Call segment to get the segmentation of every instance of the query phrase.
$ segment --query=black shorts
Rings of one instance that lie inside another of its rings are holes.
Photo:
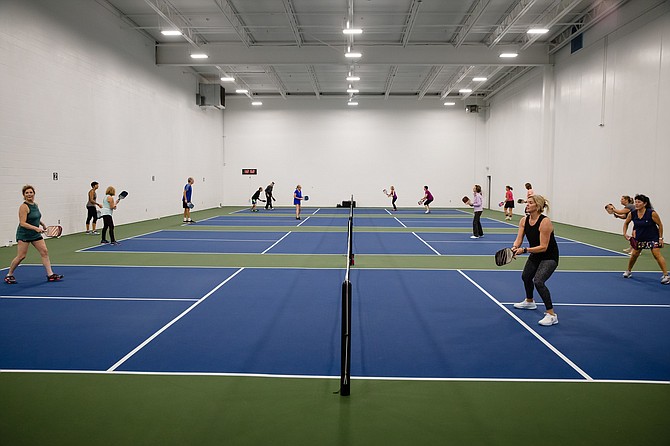
[[[430,200],[426,200],[423,204],[425,206],[426,206],[433,202],[433,199],[428,199]]]
[[[187,201],[183,199],[182,202],[183,208],[185,209],[189,209],[188,203]]]
[[[515,206],[514,205],[514,201],[512,200],[505,202],[504,207],[506,209],[511,208],[512,210]]]

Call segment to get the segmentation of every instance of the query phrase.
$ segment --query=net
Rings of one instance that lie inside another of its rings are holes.
[[[346,396],[350,395],[351,344],[351,314],[352,292],[352,285],[350,279],[350,274],[351,268],[354,264],[353,239],[353,219],[354,199],[352,194],[350,204],[347,233],[347,256],[345,276],[342,286],[342,319],[341,342],[341,365],[340,388],[340,396]]]

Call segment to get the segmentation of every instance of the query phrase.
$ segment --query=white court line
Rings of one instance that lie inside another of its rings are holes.
[[[121,239],[119,241],[129,240],[135,238],[144,236],[161,232],[164,230],[155,230],[157,231],[152,231],[145,233]],[[84,252],[93,249],[102,245],[103,244],[99,243],[94,246],[92,246],[85,248],[80,249],[75,251],[76,252]]]
[[[482,287],[459,269],[458,272],[476,287],[497,305],[507,313],[521,325],[554,353],[587,380],[592,381],[593,379],[584,371],[550,343],[527,325],[527,324],[502,304]]]
[[[32,373],[68,374],[115,375],[171,376],[206,376],[237,377],[293,379],[326,379],[339,380],[341,376],[329,375],[304,375],[224,372],[180,372],[146,371],[113,371],[79,370],[19,369],[0,369],[0,373],[17,373],[28,374]],[[540,379],[524,378],[476,378],[454,377],[446,378],[432,377],[428,378],[420,377],[382,376],[362,376],[352,375],[352,379],[361,380],[404,381],[447,382],[524,382],[551,383],[571,383],[587,385],[597,383],[636,384],[670,385],[670,381],[638,380],[594,379],[589,381],[581,379],[552,379],[544,378]]]
[[[220,283],[205,295],[175,318],[152,335],[130,352],[113,365],[106,371],[111,371],[115,370],[145,346],[192,310],[207,299],[211,295],[245,269],[244,267],[240,268],[230,276]]]
[[[310,216],[309,216],[300,223],[295,227],[299,227],[304,223],[312,217]]]
[[[10,296],[0,295],[0,299],[27,299],[50,300],[48,299],[57,300],[88,300],[95,301],[99,300],[122,301],[197,301],[197,298],[172,298],[174,299],[166,298],[132,298],[110,297],[82,297],[60,296]]]
[[[405,228],[407,228],[407,226],[400,220],[396,217],[393,218],[401,225]]]
[[[416,237],[422,242],[429,248],[439,256],[441,256],[442,255],[429,244],[414,232],[411,233]]]
[[[293,231],[289,231],[283,236],[273,244],[261,253],[261,254],[265,254],[271,249],[279,243]]]
[[[206,238],[182,238],[160,237],[153,237],[151,238],[142,239],[141,241],[151,241],[155,240],[166,241],[197,241],[220,242],[241,242],[245,243],[254,242],[271,242],[276,239],[228,239]]]

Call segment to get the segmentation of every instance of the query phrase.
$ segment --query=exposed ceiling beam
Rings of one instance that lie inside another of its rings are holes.
[[[308,65],[307,68],[309,74],[312,87],[317,98],[318,99],[322,98],[321,97],[321,89],[318,81],[318,77],[316,73],[315,69],[313,65]]]
[[[240,18],[239,14],[229,0],[214,0],[215,4],[216,4],[235,30],[243,44],[248,47],[254,44],[255,40],[252,35],[248,31],[246,25]]]
[[[467,36],[490,2],[490,0],[477,0],[468,13],[465,22],[461,24],[459,31],[454,37],[451,42],[455,47],[459,47],[463,43]]]
[[[586,31],[623,4],[628,0],[600,0],[588,11],[581,16],[572,24],[551,40],[550,54],[554,53],[567,44],[576,36]]]
[[[327,64],[334,65],[347,64],[341,51],[324,51],[324,48],[305,46],[300,48],[293,46],[256,46],[248,48],[241,44],[221,44],[211,43],[207,45],[208,59],[194,62],[190,57],[190,47],[183,43],[174,43],[170,44],[158,44],[156,48],[156,64],[161,65],[183,65],[202,66],[225,65],[317,65]],[[357,63],[367,65],[446,65],[450,66],[461,65],[509,65],[509,61],[499,58],[497,52],[483,46],[474,46],[464,45],[459,48],[455,48],[449,45],[422,46],[419,50],[411,45],[405,48],[396,45],[382,46],[359,46],[356,50],[361,50],[364,55]],[[514,61],[514,65],[543,65],[551,62],[545,45],[536,44],[520,54]]]
[[[473,94],[478,90],[484,86],[484,83],[480,82],[474,82],[474,81],[468,84],[467,88],[471,88],[472,92],[463,94],[461,99],[464,100]],[[493,79],[496,74],[504,68],[502,67],[496,67],[491,71],[486,73],[486,75],[489,79]]]
[[[152,8],[169,26],[177,30],[181,31],[184,39],[195,48],[199,48],[201,44],[207,43],[206,41],[194,33],[186,19],[181,14],[178,10],[165,0],[144,0],[146,4]]]
[[[395,79],[398,70],[398,66],[394,65],[392,66],[391,66],[385,82],[385,99],[388,99],[389,96],[392,88],[392,85]]]
[[[410,10],[406,19],[403,29],[402,42],[402,46],[406,47],[409,41],[409,39],[416,21],[419,7],[421,6],[422,0],[413,0],[410,6]]]
[[[287,92],[286,86],[283,83],[281,79],[275,71],[274,67],[266,65],[264,68],[265,72],[272,81],[279,93],[283,98],[286,98]]]
[[[486,39],[486,44],[489,48],[495,46],[510,30],[517,21],[532,7],[536,0],[520,0],[515,7],[511,10],[509,14],[503,18],[492,34]]]
[[[474,69],[474,66],[464,66],[453,76],[442,91],[441,94],[441,98],[444,98],[449,95],[458,84],[460,82]]]
[[[291,0],[282,0],[287,16],[290,26],[295,38],[297,46],[301,47],[303,43],[303,39],[297,19],[297,15],[296,14]]]
[[[516,80],[521,77],[528,72],[534,68],[532,67],[510,67],[510,70],[506,74],[499,78],[497,82],[490,86],[491,91],[485,95],[485,100],[489,100],[495,95],[500,92],[505,88]]]
[[[541,26],[548,29],[555,25],[564,17],[574,9],[582,0],[560,0],[545,11],[537,21],[536,25]],[[525,33],[522,39],[522,45],[518,50],[524,50],[532,45],[541,35],[539,34],[529,34]]]
[[[442,66],[433,66],[419,88],[418,95],[418,100],[422,99],[430,87],[441,72],[443,68]]]

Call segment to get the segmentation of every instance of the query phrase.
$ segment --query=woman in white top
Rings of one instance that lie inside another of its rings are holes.
[[[113,212],[117,207],[119,200],[115,200],[114,197],[116,193],[114,187],[110,186],[106,190],[106,195],[102,203],[101,213],[104,224],[102,232],[102,236],[101,243],[103,244],[110,243],[110,241],[106,240],[106,235],[109,229],[111,244],[116,245],[120,243],[115,240],[114,229],[114,224],[112,216]]]
[[[481,192],[481,186],[476,184],[473,188],[473,199],[468,204],[473,207],[474,212],[473,225],[473,235],[469,238],[476,239],[484,236],[482,226],[480,221],[481,215],[483,212],[483,198]]]

